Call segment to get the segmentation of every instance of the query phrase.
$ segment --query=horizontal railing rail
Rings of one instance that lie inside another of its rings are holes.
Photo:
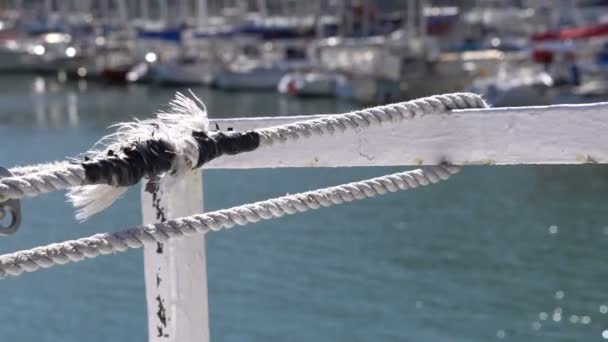
[[[203,167],[209,169],[231,169],[294,167],[386,166],[421,165],[434,165],[446,160],[455,165],[488,165],[608,163],[608,103],[589,104],[455,110],[446,114],[420,116],[396,125],[379,125],[355,132],[346,132],[342,134],[321,136],[296,143],[287,143],[230,157],[213,160]],[[211,120],[211,127],[218,126],[222,129],[246,130],[291,123],[323,116],[291,116],[287,117],[266,117]]]
[[[121,133],[106,150],[94,151],[92,159],[37,165],[11,169],[14,175],[1,181],[5,200],[37,195],[81,186],[81,191],[72,193],[72,199],[87,204],[95,199],[107,205],[120,196],[120,191],[142,180],[142,207],[144,226],[116,233],[108,233],[0,256],[0,276],[15,275],[58,264],[81,260],[143,246],[150,341],[209,341],[205,247],[205,232],[258,221],[378,195],[437,183],[458,172],[461,165],[496,165],[608,163],[608,103],[510,108],[487,108],[479,96],[471,94],[452,94],[363,110],[332,117],[326,115],[216,119],[207,124],[205,112],[193,107],[182,97],[178,101],[179,119],[168,117],[125,125],[128,130]],[[215,212],[203,214],[202,169],[240,169],[294,167],[421,166],[428,167],[306,193],[292,195]],[[124,137],[135,138],[134,145],[122,145]],[[217,127],[219,132],[208,131],[207,127]],[[186,116],[191,108],[197,116]],[[158,140],[159,133],[164,134],[165,140]],[[184,124],[177,119],[190,120]]]

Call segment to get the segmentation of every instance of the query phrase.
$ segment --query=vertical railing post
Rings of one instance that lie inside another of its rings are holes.
[[[209,329],[206,274],[205,241],[204,235],[196,235],[144,247],[144,258],[149,341],[160,342],[175,342],[186,341],[209,342]],[[174,218],[203,212],[202,171],[196,171],[187,175],[180,181],[170,186],[154,186],[143,184],[142,189],[142,211],[144,224],[159,222]]]

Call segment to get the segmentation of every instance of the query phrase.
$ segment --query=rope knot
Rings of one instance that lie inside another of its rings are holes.
[[[214,132],[210,135],[205,132],[193,132],[192,135],[198,144],[199,152],[198,164],[194,167],[198,168],[210,161],[222,155],[233,155],[245,152],[249,152],[254,150],[259,146],[260,140],[259,134],[254,131],[243,132],[228,131],[224,132]]]
[[[131,186],[138,183],[144,177],[151,177],[159,175],[170,170],[175,154],[170,143],[162,139],[150,139],[143,141],[135,141],[121,148],[121,153],[116,153],[111,150],[108,151],[107,156],[100,156],[81,163],[86,173],[87,179],[96,184],[105,184],[117,187],[124,187]]]

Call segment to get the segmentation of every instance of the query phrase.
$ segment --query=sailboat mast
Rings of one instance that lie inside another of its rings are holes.
[[[258,12],[261,17],[266,18],[268,15],[268,9],[266,0],[257,0],[257,8]]]
[[[314,7],[315,5],[314,12],[314,18],[315,36],[318,40],[319,39],[323,38],[324,34],[323,29],[323,24],[321,19],[322,15],[322,5],[321,0],[315,0]]]
[[[404,21],[404,37],[408,39],[415,35],[416,13],[416,6],[417,0],[408,0],[407,3],[405,20]]]
[[[338,36],[342,38],[345,36],[345,32],[346,10],[346,0],[339,0],[337,7],[338,13],[338,20],[339,24],[338,31]]]
[[[197,21],[199,26],[203,26],[207,24],[208,22],[208,1],[206,0],[198,0],[197,5]]]
[[[141,19],[146,20],[150,19],[149,6],[150,5],[148,0],[140,0],[140,15]]]
[[[179,24],[182,25],[187,23],[190,11],[189,8],[189,1],[187,0],[183,0],[178,2],[177,7],[178,5],[179,17]]]
[[[371,32],[370,33],[371,23],[370,24],[371,16],[371,1],[367,0],[361,0],[361,16],[362,14],[361,23],[361,34],[364,36],[369,36]]]
[[[419,0],[420,7],[419,10],[420,10],[419,14],[420,18],[419,23],[419,35],[420,39],[424,41],[427,35],[427,19],[426,14],[428,6],[428,0]]]
[[[168,7],[168,1],[166,0],[159,0],[159,13],[160,19],[165,25],[168,24],[169,20]]]
[[[127,7],[126,0],[116,0],[116,5],[121,26],[125,26],[128,22],[128,12]]]

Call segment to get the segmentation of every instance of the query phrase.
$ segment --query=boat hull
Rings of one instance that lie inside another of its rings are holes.
[[[17,71],[22,70],[24,66],[23,61],[23,54],[18,51],[16,51],[0,47],[0,71]]]
[[[242,72],[224,71],[219,73],[214,83],[215,86],[221,89],[228,90],[276,90],[279,82],[286,72],[281,70],[265,69],[248,72]]]
[[[281,78],[278,87],[279,93],[292,96],[311,97],[329,97],[336,96],[337,85],[343,77],[343,76],[335,74],[324,74],[312,73],[308,74],[304,73],[290,73]]]
[[[205,63],[200,64],[184,65],[183,64],[167,65],[158,65],[155,76],[157,82],[163,84],[190,85],[210,85],[213,81],[218,70],[213,65]]]

